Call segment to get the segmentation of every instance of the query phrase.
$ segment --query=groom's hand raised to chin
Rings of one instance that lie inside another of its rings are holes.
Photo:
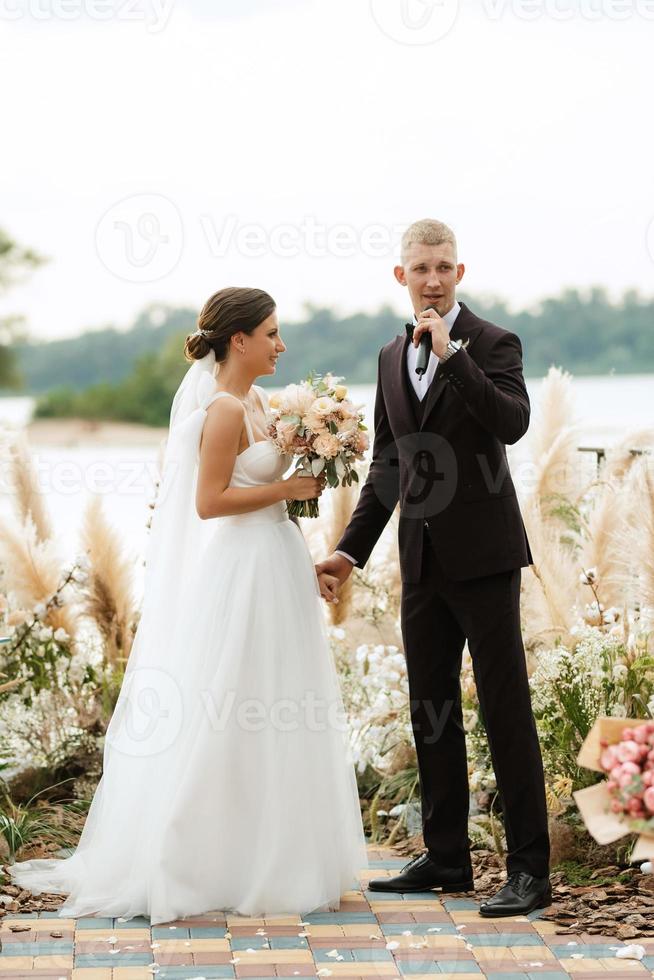
[[[449,336],[449,331],[446,324],[434,309],[429,308],[421,313],[417,316],[417,324],[414,331],[413,338],[414,346],[418,346],[422,335],[426,332],[431,332],[432,349],[435,355],[440,358],[446,353]]]
[[[347,558],[338,554],[332,554],[329,558],[315,565],[315,570],[318,577],[321,595],[328,602],[338,602],[338,592],[351,573],[354,566]]]

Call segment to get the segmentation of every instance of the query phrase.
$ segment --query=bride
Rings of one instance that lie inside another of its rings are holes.
[[[272,297],[258,289],[226,288],[211,296],[200,313],[197,330],[186,339],[185,354],[192,362],[176,394],[149,544],[142,615],[104,747],[103,769],[77,849],[69,858],[28,860],[8,867],[14,883],[32,891],[68,894],[58,915],[150,916],[152,925],[216,909],[267,917],[338,908],[342,892],[357,886],[357,874],[367,863],[354,769],[348,755],[340,691],[323,618],[319,584],[308,548],[297,525],[288,516],[285,501],[319,496],[324,480],[287,473],[293,457],[281,455],[267,436],[267,396],[254,378],[275,373],[275,361],[284,350]]]

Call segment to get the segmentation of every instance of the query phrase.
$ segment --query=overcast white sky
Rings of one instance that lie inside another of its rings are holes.
[[[467,292],[499,294],[518,307],[568,286],[605,285],[614,296],[631,285],[651,295],[654,278],[654,140],[652,126],[654,0],[478,0],[324,0],[0,0],[0,83],[3,94],[0,223],[12,236],[50,256],[50,263],[0,301],[0,312],[25,312],[33,335],[53,338],[112,323],[124,327],[145,304],[155,301],[201,305],[214,290],[229,284],[262,286],[277,298],[281,320],[298,318],[306,301],[334,306],[338,311],[371,310],[388,301],[402,311],[405,295],[391,276],[400,229],[426,215],[448,221],[457,233]]]

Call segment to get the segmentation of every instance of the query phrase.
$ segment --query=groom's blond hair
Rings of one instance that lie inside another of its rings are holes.
[[[431,219],[423,219],[413,223],[403,234],[401,242],[401,260],[404,265],[409,247],[413,244],[440,245],[447,243],[452,245],[456,262],[457,256],[457,245],[456,238],[452,230],[445,223]]]

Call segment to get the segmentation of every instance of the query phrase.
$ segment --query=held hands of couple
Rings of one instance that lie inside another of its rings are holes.
[[[339,603],[338,592],[351,573],[354,566],[350,561],[341,555],[333,554],[326,560],[315,565],[315,569],[319,584],[321,596],[329,603]]]
[[[340,588],[340,583],[336,576],[323,572],[317,575],[321,595],[326,602],[338,605],[339,601],[338,592]]]
[[[432,349],[435,355],[440,358],[447,352],[447,344],[450,337],[448,327],[435,310],[430,308],[421,313],[417,317],[417,324],[414,331],[413,338],[413,343],[416,348],[419,344],[421,336],[426,332],[430,332],[432,341]]]

